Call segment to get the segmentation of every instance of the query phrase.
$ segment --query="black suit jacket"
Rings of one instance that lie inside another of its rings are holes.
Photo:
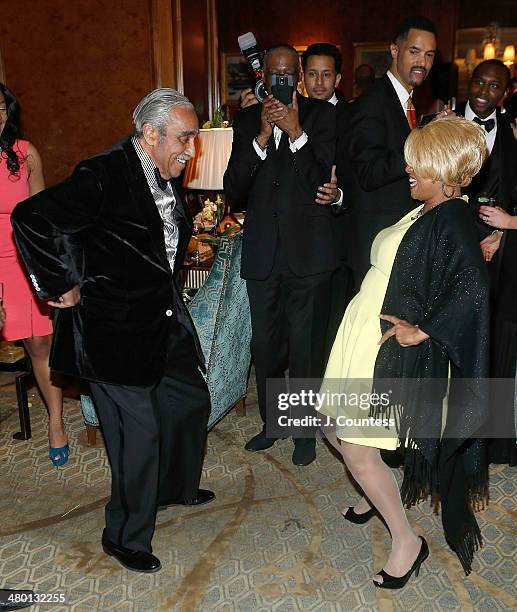
[[[98,382],[132,385],[147,385],[156,381],[164,374],[171,322],[177,319],[193,334],[200,361],[202,355],[192,322],[183,302],[166,257],[162,221],[131,140],[127,139],[110,150],[80,163],[69,179],[18,204],[12,215],[15,238],[40,299],[51,299],[68,291],[76,284],[81,285],[81,300],[76,307],[55,310],[54,337],[50,361],[52,369]],[[182,261],[191,233],[192,221],[177,192],[176,213],[180,233],[175,266]]]
[[[338,184],[343,188],[345,196],[350,202],[351,241],[348,258],[349,266],[364,276],[369,267],[371,245],[378,232],[394,223],[415,206],[410,194],[403,153],[405,141],[410,132],[409,125],[395,90],[388,77],[384,76],[377,81],[349,107],[349,118],[347,134],[340,142],[341,151],[338,158]]]
[[[335,108],[326,102],[298,97],[300,123],[308,137],[308,141],[296,154],[290,151],[287,133],[283,134],[277,151],[272,134],[268,147],[266,160],[261,161],[253,146],[253,141],[260,129],[262,105],[254,105],[237,112],[233,126],[234,136],[231,156],[224,177],[225,192],[233,199],[248,201],[244,227],[241,274],[244,279],[265,280],[271,272],[279,240],[292,272],[301,277],[333,270],[338,264],[332,226],[334,219],[329,207],[317,205],[315,199],[318,186],[329,181],[335,154]]]
[[[336,241],[339,257],[341,261],[346,263],[348,260],[352,234],[350,206],[350,196],[346,189],[345,185],[341,185],[338,180],[338,186],[343,190],[343,201],[341,207],[336,210],[331,206],[331,210],[336,217],[333,225],[336,237]],[[335,106],[336,114],[336,132],[337,136],[336,145],[336,170],[337,176],[342,177],[349,171],[350,167],[348,156],[346,153],[346,140],[348,136],[348,127],[350,116],[350,105],[342,95],[338,97],[338,101]]]

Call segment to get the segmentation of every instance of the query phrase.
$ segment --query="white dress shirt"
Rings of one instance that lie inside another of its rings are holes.
[[[497,131],[497,114],[495,109],[493,113],[481,121],[486,121],[493,118],[495,123],[494,128],[490,132],[486,132],[484,126],[481,126],[485,133],[485,137],[489,155],[490,155],[493,149],[496,137]],[[468,120],[473,121],[477,116],[471,108],[468,101],[465,110],[465,118]]]
[[[405,115],[407,116],[407,102],[412,96],[413,91],[409,92],[407,90],[393,74],[389,69],[386,73],[396,92]]]
[[[307,134],[303,132],[294,142],[289,141],[290,150],[295,153],[305,145],[308,140]],[[262,149],[257,143],[256,139],[253,139],[253,145],[256,152],[259,157],[264,161],[267,156],[267,149]],[[276,149],[278,150],[279,145],[283,132],[282,130],[275,125],[273,129],[273,132]]]
[[[290,148],[293,153],[300,149],[308,142],[308,135],[304,132],[294,141],[289,143]],[[262,149],[254,138],[253,145],[255,151],[262,161],[266,160],[267,155],[267,149]],[[279,144],[283,131],[275,125],[273,131],[276,149],[278,150]],[[343,193],[339,187],[337,192],[338,198],[335,202],[331,203],[336,209],[340,208],[343,202]],[[334,93],[332,97],[327,101],[335,106],[338,101],[336,94]],[[330,176],[329,181],[330,183]]]

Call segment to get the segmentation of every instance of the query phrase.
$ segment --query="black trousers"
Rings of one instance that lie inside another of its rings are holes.
[[[151,552],[151,542],[154,531],[157,506],[171,500],[194,496],[198,489],[205,447],[207,422],[210,410],[210,398],[206,384],[198,368],[198,361],[192,337],[188,331],[178,323],[174,323],[171,330],[165,375],[153,386],[134,386],[91,383],[91,390],[102,430],[112,472],[111,498],[105,509],[106,535],[113,542],[131,549]]]
[[[325,351],[325,345],[330,306],[330,288],[331,272],[303,277],[299,277],[293,274],[280,247],[277,247],[275,261],[270,276],[264,280],[247,280],[247,290],[250,304],[252,328],[251,348],[255,369],[260,413],[265,426],[268,414],[276,413],[276,404],[271,397],[268,406],[267,385],[267,378],[284,378],[287,367],[290,379],[300,378],[321,378]],[[315,445],[315,437],[295,439],[295,444]]]

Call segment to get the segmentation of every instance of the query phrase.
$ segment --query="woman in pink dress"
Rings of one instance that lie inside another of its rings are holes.
[[[52,324],[48,306],[37,299],[32,290],[31,283],[17,254],[10,223],[10,214],[17,203],[44,189],[44,182],[40,157],[34,146],[27,141],[17,138],[19,129],[18,122],[19,106],[13,94],[4,84],[0,83],[0,281],[3,285],[3,302],[6,316],[4,328],[0,333],[0,340],[23,340],[25,349],[31,360],[34,374],[49,413],[49,454],[54,465],[64,465],[68,459],[69,449],[62,419],[62,390],[52,383],[49,365],[49,356],[52,334]]]

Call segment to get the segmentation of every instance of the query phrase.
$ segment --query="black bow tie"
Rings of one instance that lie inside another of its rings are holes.
[[[169,183],[169,181],[164,179],[161,175],[159,169],[155,166],[154,171],[154,172],[157,183],[158,186],[161,190],[166,191]]]
[[[485,121],[482,120],[478,117],[474,117],[473,121],[483,127],[488,134],[495,126],[495,119],[493,118],[489,119]]]

